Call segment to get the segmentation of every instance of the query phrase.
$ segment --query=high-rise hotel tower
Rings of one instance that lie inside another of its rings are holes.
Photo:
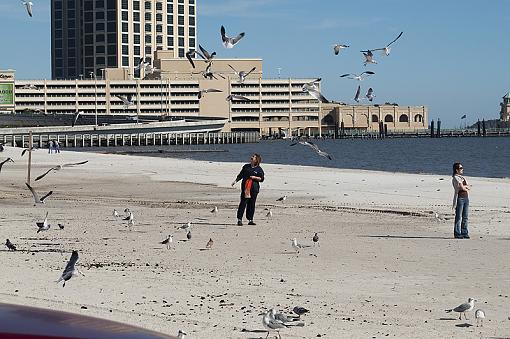
[[[95,75],[100,77],[104,68],[127,67],[131,73],[141,57],[151,62],[155,50],[173,50],[175,58],[184,57],[187,50],[195,49],[197,32],[196,0],[51,0],[52,64],[52,79],[73,79]]]

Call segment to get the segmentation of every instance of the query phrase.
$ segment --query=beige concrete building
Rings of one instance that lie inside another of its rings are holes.
[[[52,31],[52,79],[72,79],[89,77],[91,73],[101,77],[105,68],[126,67],[132,74],[141,57],[150,62],[156,50],[171,50],[174,57],[184,57],[186,51],[197,48],[197,17],[195,0],[71,0],[51,0]]]
[[[506,122],[510,121],[510,92],[509,92],[505,95],[504,95],[502,99],[503,99],[500,105],[501,106],[500,115],[500,121],[504,121]]]

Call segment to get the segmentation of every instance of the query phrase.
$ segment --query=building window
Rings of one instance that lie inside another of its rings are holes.
[[[195,18],[194,16],[190,16],[189,19],[189,25],[192,26],[196,26],[195,22]]]
[[[117,62],[116,57],[108,57],[108,65],[106,66],[111,67],[115,67],[117,66]]]
[[[139,56],[140,54],[140,46],[134,46],[134,55],[135,55]]]
[[[190,27],[189,30],[189,35],[191,36],[195,36],[195,29],[194,27]]]
[[[195,38],[190,38],[189,41],[189,47],[191,48],[195,47]]]
[[[167,24],[173,24],[173,15],[167,15]]]
[[[178,25],[184,25],[184,16],[179,15],[178,18]]]
[[[173,5],[172,3],[168,3],[167,6],[167,12],[169,13],[173,13],[174,10]]]
[[[152,50],[150,46],[146,46],[145,49],[145,53],[146,55],[150,55],[152,54]]]
[[[127,32],[129,31],[128,24],[129,23],[122,23],[122,32],[128,33]]]
[[[140,24],[136,23],[135,24],[134,22],[133,27],[135,33],[140,33]]]
[[[393,122],[393,115],[389,114],[387,114],[384,119],[385,122]]]
[[[129,42],[129,35],[127,34],[122,34],[122,43],[124,44],[128,44]]]
[[[140,35],[134,35],[134,44],[135,44],[139,45],[140,43]]]
[[[151,10],[151,2],[147,1],[145,3],[145,9],[147,10]]]
[[[122,45],[122,54],[124,55],[128,55],[129,53],[129,49],[128,45]]]
[[[107,50],[108,48],[108,54],[111,55],[116,55],[117,52],[116,45],[108,45]]]
[[[152,41],[151,35],[145,35],[145,43],[150,44]]]
[[[85,44],[93,44],[94,40],[94,36],[89,34],[84,36],[86,37],[84,38]]]
[[[114,11],[108,11],[107,14],[107,20],[110,21],[115,21],[116,19],[116,12]]]
[[[161,13],[157,13],[156,16],[156,21],[159,22],[163,21],[163,15]]]
[[[178,54],[180,58],[182,58],[186,55],[185,54],[184,48],[179,48]]]
[[[107,9],[114,9],[118,8],[116,6],[116,2],[118,1],[114,0],[107,0]]]
[[[158,44],[162,44],[163,42],[163,37],[161,35],[157,35],[159,36],[156,36],[156,43]]]
[[[95,11],[96,20],[104,20],[105,18],[105,13],[102,11],[97,11],[96,13]]]
[[[169,37],[168,39],[167,37],[167,43],[168,47],[173,47],[174,45],[174,41],[173,37]]]
[[[138,1],[134,1],[133,4],[133,10],[138,11],[140,10],[140,2]]]
[[[150,12],[146,12],[145,15],[145,20],[147,21],[151,21],[151,14]]]
[[[156,10],[161,11],[162,11],[162,8],[163,6],[161,2],[157,2],[156,5]]]
[[[173,35],[174,31],[174,29],[172,25],[168,25],[170,26],[167,26],[167,34],[169,35]]]
[[[128,0],[122,0],[122,9],[126,9],[127,11],[128,7]]]
[[[159,24],[157,25],[156,26],[156,32],[158,33],[162,33],[163,29],[163,26]]]
[[[103,57],[96,57],[96,64],[99,66],[104,66],[105,64],[105,58]]]
[[[379,122],[379,120],[378,115],[374,114],[372,114],[372,122]]]
[[[116,43],[117,38],[116,34],[108,34],[107,42],[110,43]]]
[[[189,15],[195,15],[195,7],[193,6],[189,6]]]
[[[137,12],[133,12],[133,21],[138,22],[140,22],[140,13]]]
[[[180,47],[184,47],[184,38],[180,37],[178,39],[178,46]]]
[[[96,42],[104,42],[105,40],[105,36],[102,34],[97,34],[96,37]]]
[[[178,35],[180,36],[184,36],[184,27],[178,27]]]
[[[178,14],[183,15],[184,15],[184,5],[178,5]]]
[[[93,20],[93,12],[85,12],[84,17],[84,21],[87,22],[92,22]]]
[[[107,31],[110,32],[116,32],[116,23],[114,22],[108,22],[107,25]]]
[[[401,115],[399,118],[399,122],[408,122],[409,120],[407,115],[405,114]]]
[[[123,21],[127,21],[129,20],[128,11],[122,11],[122,12],[121,16]]]
[[[122,59],[122,66],[126,67],[129,66],[129,58],[127,56],[123,56]]]
[[[423,118],[421,114],[417,114],[414,118],[414,121],[417,122],[422,122],[423,120]]]

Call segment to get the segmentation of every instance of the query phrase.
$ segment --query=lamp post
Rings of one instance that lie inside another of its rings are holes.
[[[98,126],[97,111],[97,78],[94,72],[90,72],[90,74],[91,80],[93,76],[94,78],[95,100],[95,124],[96,128]]]

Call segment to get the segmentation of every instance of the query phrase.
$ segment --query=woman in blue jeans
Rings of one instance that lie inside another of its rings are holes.
[[[452,207],[455,211],[454,236],[457,239],[469,239],[468,224],[469,196],[469,186],[463,175],[463,167],[461,163],[454,163],[453,167],[452,184],[454,188],[454,194]]]

